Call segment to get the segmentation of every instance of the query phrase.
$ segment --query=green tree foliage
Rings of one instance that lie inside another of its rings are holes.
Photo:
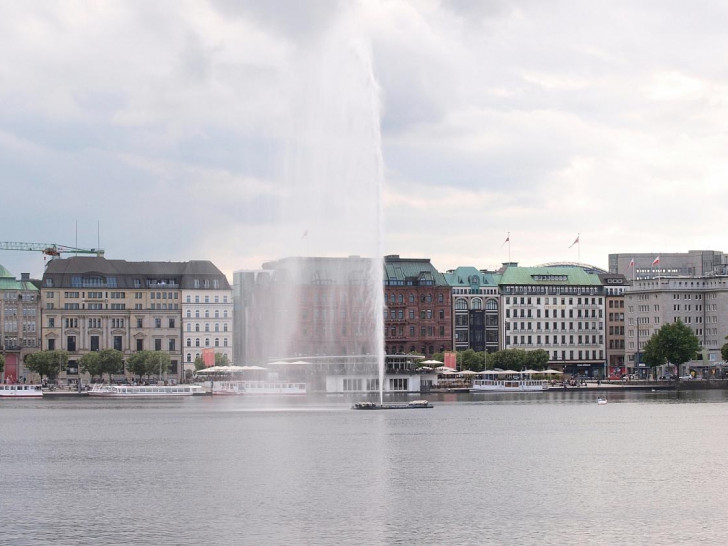
[[[458,362],[460,370],[465,370],[480,371],[484,369],[485,355],[483,352],[477,352],[471,349],[466,349],[468,350],[458,352]]]
[[[151,351],[143,350],[135,353],[127,359],[127,369],[134,375],[138,377],[140,381],[142,377],[148,374],[148,368],[147,363]]]
[[[40,351],[26,355],[24,358],[24,363],[27,369],[40,375],[42,381],[44,376],[50,379],[54,379],[58,373],[66,367],[68,360],[68,353],[64,350],[53,350],[49,351]]]
[[[0,354],[0,371],[2,371],[4,370],[5,358],[3,354]]]
[[[699,339],[688,326],[680,321],[663,325],[648,341],[644,349],[643,360],[652,367],[668,362],[678,366],[678,372],[680,365],[695,358],[700,348]]]
[[[80,368],[83,373],[88,373],[92,378],[101,376],[100,360],[100,356],[98,352],[94,351],[82,356],[79,360],[79,364]]]
[[[159,375],[160,379],[164,374],[168,372],[171,367],[171,358],[168,353],[161,351],[151,351],[147,363],[147,375],[153,376],[154,375]]]
[[[549,358],[548,352],[542,349],[528,351],[521,349],[508,349],[488,354],[487,365],[488,369],[498,368],[519,371],[530,369],[541,370],[546,368],[548,364]]]
[[[203,359],[199,356],[197,356],[194,361],[194,366],[196,371],[198,371],[206,367],[205,366]]]
[[[156,376],[168,372],[171,366],[171,358],[168,353],[161,351],[142,350],[130,356],[127,361],[127,368],[132,374],[138,376],[141,381],[143,375],[149,377]]]
[[[721,356],[724,362],[728,362],[728,342],[721,347]],[[728,339],[728,336],[725,338]],[[2,367],[0,367],[1,371]]]
[[[215,353],[215,366],[228,366],[231,364],[227,355],[223,353]]]
[[[111,376],[114,374],[122,373],[124,369],[123,352],[113,349],[104,349],[99,352],[99,369],[100,375],[107,373],[109,377],[109,382],[111,382]]]

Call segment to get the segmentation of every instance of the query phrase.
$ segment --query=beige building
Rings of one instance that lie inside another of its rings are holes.
[[[56,259],[50,262],[42,279],[41,299],[42,315],[42,349],[63,349],[69,352],[68,368],[61,376],[62,382],[75,383],[80,377],[78,362],[81,356],[89,352],[110,348],[121,350],[125,357],[141,350],[155,350],[169,353],[172,364],[168,377],[180,380],[183,376],[183,298],[204,292],[205,280],[212,282],[230,299],[230,288],[224,275],[210,261],[170,262],[129,262],[122,260],[108,260],[102,257],[75,257],[64,259]]]

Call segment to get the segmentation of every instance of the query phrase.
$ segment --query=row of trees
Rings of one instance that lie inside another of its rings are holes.
[[[663,325],[647,342],[642,353],[642,361],[652,368],[669,363],[679,366],[695,358],[701,349],[699,338],[693,333],[692,329],[680,321]],[[527,369],[541,370],[548,366],[549,358],[548,352],[541,349],[530,351],[519,349],[508,349],[486,354],[469,349],[458,353],[458,367],[462,370],[479,371],[496,368],[520,371]],[[721,349],[722,358],[728,362],[728,342]],[[439,353],[432,356],[438,360],[443,361],[443,353]]]
[[[111,382],[111,375],[123,373],[124,369],[124,360],[122,352],[114,349],[105,349],[100,351],[89,352],[79,359],[79,366],[81,371],[90,375],[92,379],[97,377],[102,379],[105,373]],[[168,353],[160,351],[148,351],[144,350],[131,355],[127,360],[127,369],[141,380],[144,376],[149,377],[166,373],[171,368],[171,359]],[[57,374],[66,369],[68,361],[68,353],[64,350],[48,350],[31,353],[25,356],[24,363],[27,369],[40,375],[41,379],[45,377],[52,380]]]
[[[542,370],[547,368],[549,360],[549,355],[547,351],[540,349],[529,351],[521,349],[507,349],[491,353],[479,352],[469,349],[458,353],[458,366],[460,370],[482,371],[486,369],[491,370],[496,368],[520,371],[528,369]],[[432,357],[443,362],[444,353],[438,353]]]

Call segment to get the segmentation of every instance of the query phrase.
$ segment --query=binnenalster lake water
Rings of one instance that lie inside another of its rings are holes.
[[[341,397],[281,399],[233,397],[146,401],[82,399],[0,400],[0,544],[319,544],[724,544],[728,539],[724,510],[728,503],[728,392],[660,393],[610,393],[608,405],[596,405],[596,394],[574,391],[517,395],[430,395],[434,409],[372,412],[349,410],[352,400]]]

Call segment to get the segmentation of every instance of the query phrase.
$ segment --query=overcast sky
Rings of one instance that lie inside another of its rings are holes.
[[[606,268],[608,253],[728,250],[723,237],[728,174],[728,8],[724,2],[620,1],[571,2],[455,0],[448,2],[390,0],[342,4],[332,1],[187,1],[21,2],[1,0],[0,9],[0,174],[2,182],[1,240],[105,247],[107,257],[137,261],[210,259],[231,278],[233,270],[258,268],[263,261],[310,251],[333,256],[368,252],[344,245],[307,246],[324,227],[303,220],[287,227],[287,249],[268,239],[283,224],[282,183],[305,161],[306,176],[331,170],[325,150],[344,139],[332,131],[327,109],[338,113],[338,131],[351,125],[357,150],[367,141],[382,152],[384,233],[380,250],[406,257],[429,257],[440,271],[466,265],[492,269],[510,258],[524,265],[577,260]],[[324,184],[312,182],[306,204],[323,202],[376,219],[376,209],[339,204],[350,194],[355,205],[363,197],[323,175]],[[0,251],[0,262],[14,274],[42,275],[44,258],[38,253]],[[363,160],[342,147],[331,152],[341,167],[376,176],[376,165],[351,168]],[[335,134],[309,153],[300,146],[302,124],[308,135]],[[350,121],[374,115],[375,128]],[[347,69],[331,69],[332,56]],[[341,233],[341,239],[357,239],[357,234]]]

